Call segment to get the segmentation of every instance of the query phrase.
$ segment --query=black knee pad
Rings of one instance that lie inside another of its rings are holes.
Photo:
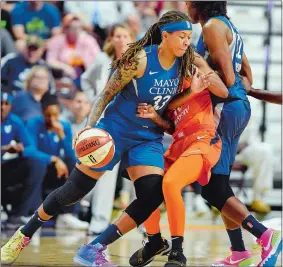
[[[224,175],[212,174],[209,183],[205,186],[202,187],[202,192],[201,194],[204,199],[209,202],[212,206],[216,207],[220,212],[224,206],[226,202],[230,197],[234,196],[234,194],[230,185],[229,180],[230,176],[228,175]]]
[[[43,203],[44,210],[48,215],[53,216],[60,211],[62,207],[66,206],[70,206],[76,203],[92,190],[98,180],[93,179],[76,168],[74,168],[68,179],[64,185],[58,188],[49,194]]]
[[[160,206],[164,199],[162,189],[162,182],[163,176],[154,174],[152,175],[148,175],[141,177],[137,180],[134,183],[137,199],[132,202],[126,209],[125,211],[136,223],[138,225],[142,224],[151,214],[154,211]]]

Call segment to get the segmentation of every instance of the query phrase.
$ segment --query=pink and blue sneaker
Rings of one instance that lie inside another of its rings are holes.
[[[106,260],[104,252],[105,251],[107,247],[102,245],[98,243],[98,244],[93,245],[89,244],[85,244],[84,246],[80,248],[73,260],[76,263],[83,266],[99,266],[116,267],[117,265],[110,262]]]
[[[271,229],[267,229],[262,235],[258,240],[257,238],[257,243],[262,246],[261,260],[259,264],[256,266],[261,267],[266,267],[275,266],[277,261],[277,259],[282,250],[282,238],[281,233],[282,232]]]
[[[253,263],[252,256],[250,252],[246,250],[247,251],[238,252],[240,251],[233,251],[230,247],[231,253],[232,254],[224,259],[217,261],[212,264],[212,267],[229,266],[255,266]]]

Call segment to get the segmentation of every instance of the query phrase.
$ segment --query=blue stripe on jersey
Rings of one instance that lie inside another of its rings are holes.
[[[136,117],[137,104],[142,103],[147,103],[152,105],[160,116],[166,108],[170,101],[177,93],[179,81],[178,68],[181,60],[178,57],[172,67],[168,70],[163,69],[158,58],[158,45],[152,45],[144,48],[147,55],[147,66],[144,75],[140,78],[133,79],[114,99],[107,108],[105,112],[106,115],[111,115],[111,113],[119,113],[124,117],[133,122],[146,127],[157,127],[150,119],[144,119]]]
[[[223,16],[217,16],[212,19],[218,19],[224,22],[229,28],[233,34],[233,46],[231,51],[232,61],[234,72],[236,76],[236,80],[234,86],[228,88],[229,92],[229,99],[233,98],[247,100],[246,92],[241,83],[239,76],[240,71],[241,71],[243,51],[244,46],[242,38],[239,33],[235,26],[234,26],[230,20]],[[203,41],[203,35],[201,34],[196,47],[197,52],[206,60],[212,69],[216,70],[217,68],[213,63],[210,57],[209,52],[206,46]],[[213,97],[213,101],[220,102],[221,98]]]

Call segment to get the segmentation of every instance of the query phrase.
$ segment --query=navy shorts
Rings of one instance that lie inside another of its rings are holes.
[[[222,142],[222,150],[220,158],[218,162],[212,169],[212,173],[216,174],[229,175],[230,173],[230,166],[234,164],[235,159],[237,152],[238,143],[241,135],[246,127],[249,121],[251,114],[250,103],[246,100],[235,100],[231,101],[217,104],[214,111],[214,116],[216,123],[217,131],[221,138]]]

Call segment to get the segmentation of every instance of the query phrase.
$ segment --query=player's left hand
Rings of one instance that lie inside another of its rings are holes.
[[[136,116],[140,118],[144,118],[153,119],[151,120],[155,119],[158,115],[156,111],[153,107],[152,105],[145,103],[140,103],[137,108],[137,112]]]
[[[213,74],[212,73],[212,72],[205,75],[201,72],[199,70],[196,66],[195,68],[195,72],[193,76],[191,81],[191,85],[190,88],[192,92],[196,94],[199,93],[205,89],[209,87],[210,83],[208,80],[209,75]]]

